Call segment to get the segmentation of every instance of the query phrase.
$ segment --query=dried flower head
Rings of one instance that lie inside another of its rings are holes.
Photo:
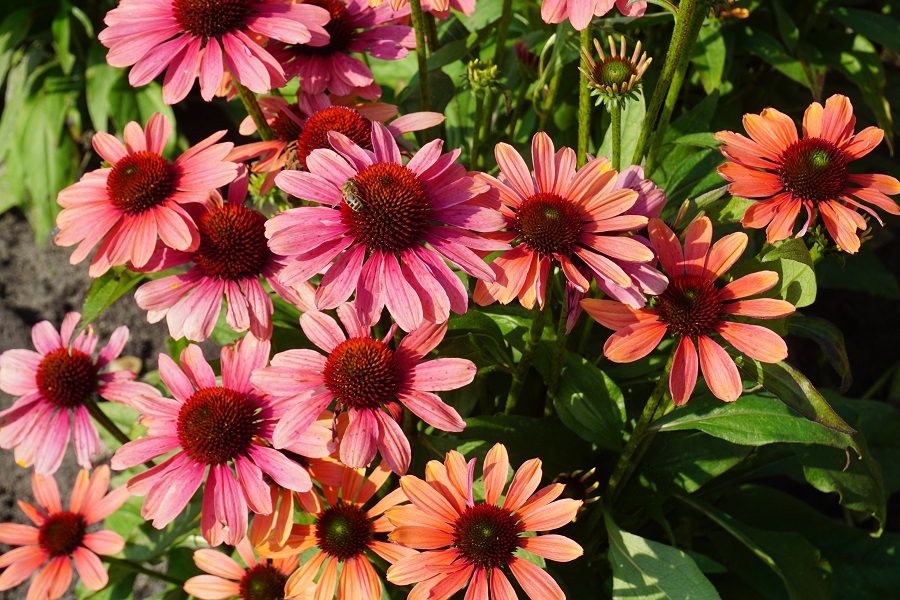
[[[582,57],[589,70],[578,67],[587,77],[590,85],[598,97],[598,101],[608,102],[614,100],[622,101],[626,98],[634,98],[638,83],[652,60],[646,56],[646,52],[641,53],[641,44],[639,40],[630,59],[626,56],[626,39],[621,37],[618,50],[612,36],[608,36],[609,56],[606,55],[599,41],[594,38],[594,45],[600,57],[599,62],[595,62],[591,54],[582,48]]]

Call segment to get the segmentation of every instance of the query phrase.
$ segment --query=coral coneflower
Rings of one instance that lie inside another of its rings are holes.
[[[445,322],[451,310],[461,314],[467,310],[468,297],[460,279],[444,264],[444,257],[472,276],[491,281],[495,274],[473,250],[488,251],[507,249],[507,244],[481,238],[470,231],[495,231],[505,226],[505,219],[490,206],[497,201],[478,197],[490,187],[468,176],[463,166],[453,163],[460,151],[443,155],[441,139],[428,143],[404,167],[398,146],[389,129],[379,123],[371,123],[371,152],[340,133],[327,134],[335,150],[314,150],[307,159],[308,172],[284,171],[276,177],[276,184],[285,191],[300,198],[325,205],[320,207],[301,207],[286,211],[267,221],[266,231],[272,251],[292,257],[292,263],[283,271],[282,280],[286,285],[307,280],[328,266],[315,296],[318,309],[333,309],[356,292],[355,304],[364,325],[375,324],[385,305],[400,327],[409,332],[425,321]]]
[[[210,549],[200,549],[195,551],[193,557],[194,563],[207,574],[190,577],[184,584],[184,590],[190,595],[203,600],[219,600],[223,598],[235,597],[241,600],[283,600],[285,596],[285,585],[289,577],[296,569],[299,563],[299,554],[270,560],[257,561],[250,542],[246,538],[237,544],[236,549],[245,566],[241,566],[237,561],[221,551]],[[299,598],[312,600],[312,595],[299,594]]]
[[[388,569],[387,580],[399,585],[416,584],[410,597],[446,599],[468,585],[466,597],[472,600],[507,599],[517,597],[505,573],[510,571],[530,599],[537,600],[565,597],[557,583],[543,569],[514,554],[520,549],[554,561],[570,562],[583,554],[582,548],[569,538],[555,534],[525,537],[524,533],[558,529],[573,520],[583,502],[571,499],[557,499],[565,489],[563,484],[555,483],[538,490],[542,477],[541,460],[529,459],[517,470],[505,498],[501,501],[509,470],[509,461],[506,448],[497,443],[486,455],[483,468],[485,501],[481,504],[474,501],[473,486],[475,458],[467,464],[463,456],[455,451],[448,452],[444,463],[429,461],[425,481],[410,475],[401,478],[400,485],[412,504],[389,509],[385,515],[396,527],[389,538],[401,545],[425,551],[401,559]]]
[[[54,242],[62,246],[79,245],[70,258],[72,265],[82,261],[95,246],[100,243],[89,270],[90,277],[99,277],[110,268],[131,262],[137,268],[143,267],[153,254],[158,237],[167,247],[184,251],[196,249],[199,239],[196,223],[181,205],[191,203],[208,204],[210,192],[235,180],[239,165],[225,160],[233,145],[229,142],[215,144],[226,132],[220,131],[193,146],[172,163],[162,156],[166,143],[172,132],[171,124],[163,114],[155,113],[148,121],[145,131],[134,121],[124,127],[124,145],[111,135],[99,131],[93,138],[94,150],[111,166],[86,173],[80,181],[59,192],[58,202],[64,208],[56,218],[60,231]]]
[[[387,494],[368,508],[364,508],[388,479],[391,470],[382,462],[368,476],[365,470],[340,466],[340,484],[323,483],[320,497],[312,502],[303,501],[303,506],[314,518],[313,524],[294,524],[287,540],[283,544],[271,539],[256,549],[261,555],[275,557],[296,555],[311,550],[316,551],[288,579],[285,590],[289,598],[305,593],[315,580],[315,599],[324,600],[335,598],[359,600],[379,600],[382,596],[382,583],[369,558],[373,554],[390,563],[412,554],[413,550],[379,540],[374,536],[388,533],[394,528],[383,515],[384,511],[407,499],[401,490],[397,489]]]
[[[629,187],[617,186],[617,172],[608,168],[609,162],[604,158],[596,158],[576,172],[574,151],[566,146],[556,153],[548,135],[540,131],[532,140],[533,175],[521,157],[509,144],[498,144],[494,153],[501,170],[502,181],[481,173],[477,176],[498,191],[508,232],[496,237],[513,242],[515,248],[496,258],[491,265],[496,279],[491,283],[477,282],[474,300],[482,305],[497,301],[506,304],[518,297],[523,306],[533,307],[536,300],[542,307],[551,266],[554,261],[560,265],[566,277],[571,293],[588,291],[592,274],[602,289],[615,297],[639,307],[645,301],[642,292],[658,293],[664,288],[665,280],[650,264],[655,260],[652,250],[638,240],[620,233],[644,228],[648,220],[645,215],[629,214],[640,195]]]
[[[70,312],[65,316],[59,333],[48,320],[36,324],[32,330],[32,339],[37,352],[23,349],[9,350],[0,355],[0,390],[21,397],[8,409],[0,412],[0,447],[6,449],[15,448],[15,460],[24,467],[33,465],[38,474],[51,475],[57,471],[64,457],[71,430],[78,464],[84,468],[91,468],[91,457],[100,450],[99,436],[85,403],[96,394],[107,400],[126,403],[135,395],[160,396],[152,386],[134,381],[136,374],[125,370],[102,372],[121,352],[128,338],[128,328],[123,326],[116,329],[95,360],[92,356],[99,341],[90,326],[71,340],[81,316],[78,312]]]
[[[153,520],[154,527],[162,528],[179,514],[205,479],[201,521],[203,536],[214,546],[224,542],[234,546],[247,534],[248,508],[255,513],[267,514],[272,511],[270,491],[264,480],[264,473],[281,486],[295,491],[308,491],[312,485],[308,471],[268,445],[274,426],[283,413],[271,400],[252,389],[249,379],[251,371],[264,366],[268,359],[271,344],[248,335],[233,346],[223,347],[221,354],[222,381],[220,385],[198,346],[190,345],[181,353],[181,369],[166,354],[159,357],[160,376],[175,398],[136,399],[132,402],[144,416],[140,421],[148,427],[147,437],[127,443],[117,451],[112,461],[113,469],[126,469],[172,451],[177,453],[162,463],[132,478],[127,487],[133,495],[147,496],[142,509],[144,518]]]
[[[108,13],[103,21],[109,26],[99,34],[99,41],[110,50],[106,60],[110,65],[123,68],[133,65],[128,81],[135,87],[147,84],[164,70],[163,99],[166,104],[175,104],[185,97],[198,76],[202,98],[210,101],[219,87],[226,69],[239,82],[258,94],[284,85],[285,77],[281,65],[253,37],[259,35],[293,44],[325,45],[330,37],[324,28],[329,19],[329,12],[317,6],[270,0],[121,0],[119,6]]]
[[[610,11],[615,5],[623,15],[633,17],[641,16],[645,13],[648,3],[644,1],[622,0],[542,0],[541,9],[541,17],[544,22],[550,24],[559,23],[568,18],[575,29],[581,32],[589,25],[594,16],[601,17]]]
[[[40,508],[19,499],[18,505],[35,526],[7,523],[0,524],[0,543],[20,546],[0,556],[0,568],[5,568],[0,577],[0,591],[4,591],[23,583],[39,568],[46,564],[31,583],[27,595],[28,600],[57,600],[67,591],[71,583],[73,562],[78,575],[88,589],[96,591],[103,589],[108,584],[108,574],[97,555],[112,555],[121,551],[126,543],[118,533],[106,530],[87,532],[89,527],[101,521],[117,510],[130,496],[123,486],[108,493],[110,478],[109,468],[103,465],[90,474],[85,470],[78,472],[69,502],[69,510],[63,510],[58,487],[53,477],[44,477],[34,473],[32,479],[32,490]]]
[[[383,123],[395,138],[412,131],[417,131],[438,125],[445,120],[444,114],[433,112],[416,112],[394,119],[398,111],[396,106],[383,103],[354,103],[347,105],[334,105],[329,97],[323,94],[314,95],[300,94],[295,104],[288,104],[284,99],[277,97],[260,98],[259,103],[267,122],[277,138],[270,141],[255,142],[236,147],[228,158],[242,162],[259,157],[259,161],[250,168],[252,172],[267,174],[260,191],[265,194],[274,184],[274,178],[283,168],[294,169],[306,169],[306,159],[314,149],[331,149],[327,133],[334,131],[343,134],[364,149],[371,150],[371,123],[375,121]],[[257,130],[251,118],[247,116],[241,124],[239,130],[242,135],[251,135]]]
[[[772,271],[759,271],[722,285],[716,283],[739,258],[748,243],[746,234],[739,232],[725,236],[710,247],[713,226],[707,217],[702,217],[687,227],[683,252],[676,235],[659,219],[652,219],[649,226],[650,239],[669,278],[668,286],[650,308],[635,309],[616,301],[596,299],[582,300],[583,307],[594,319],[616,332],[605,342],[604,353],[612,361],[622,363],[640,359],[652,351],[668,331],[676,338],[677,346],[670,375],[670,390],[676,406],[686,403],[695,387],[699,367],[709,388],[715,396],[725,401],[735,401],[742,392],[741,379],[734,361],[712,336],[717,335],[746,355],[761,362],[774,363],[787,357],[787,347],[783,339],[766,327],[732,320],[734,316],[764,319],[784,317],[794,312],[794,306],[784,300],[765,298],[745,299],[770,289],[778,283],[778,274]]]
[[[835,94],[827,100],[824,109],[817,101],[810,105],[803,118],[803,139],[798,139],[796,127],[788,116],[772,108],[766,108],[760,115],[746,114],[743,121],[750,138],[728,131],[717,132],[716,139],[724,143],[720,150],[730,160],[719,167],[720,174],[730,182],[728,189],[732,195],[757,200],[747,210],[741,221],[746,228],[765,228],[770,244],[792,235],[801,207],[806,211],[806,219],[797,236],[803,235],[811,225],[817,211],[831,237],[847,253],[857,253],[861,243],[857,231],[867,228],[865,219],[854,209],[860,208],[881,223],[879,215],[866,204],[873,205],[895,215],[900,214],[900,206],[886,196],[900,193],[900,183],[896,178],[881,174],[850,174],[848,164],[868,154],[882,141],[884,132],[877,127],[871,126],[854,135],[855,119],[849,98]]]
[[[451,390],[465,386],[473,380],[476,368],[472,362],[464,359],[446,358],[428,361],[421,360],[443,340],[447,326],[427,323],[403,338],[395,351],[387,343],[393,336],[393,330],[382,340],[372,339],[369,327],[360,322],[351,304],[338,306],[338,314],[350,337],[346,336],[334,320],[326,314],[315,311],[304,313],[300,319],[301,328],[309,339],[329,355],[325,356],[310,350],[288,350],[273,357],[272,366],[255,372],[251,381],[256,388],[291,408],[275,429],[273,441],[276,447],[286,447],[297,434],[304,431],[333,400],[339,409],[350,411],[350,422],[340,444],[340,460],[353,468],[369,466],[378,451],[396,473],[406,473],[410,459],[410,444],[393,415],[385,411],[398,401],[430,425],[445,431],[461,431],[465,425],[457,412],[442,401],[432,390]]]
[[[329,43],[321,46],[277,44],[271,44],[271,53],[283,66],[287,80],[296,76],[304,93],[315,94],[327,92],[339,96],[357,96],[371,100],[381,97],[381,88],[376,84],[369,66],[351,53],[367,53],[375,58],[383,60],[395,60],[403,58],[415,47],[415,36],[413,27],[391,24],[397,17],[388,4],[372,7],[367,0],[303,0],[304,4],[322,7],[330,13],[331,19],[324,28],[330,35]]]
[[[217,191],[213,193],[218,205],[198,217],[200,244],[194,252],[159,250],[144,269],[158,271],[193,262],[194,266],[185,273],[168,276],[142,285],[135,293],[135,300],[140,307],[149,311],[148,320],[154,323],[166,318],[171,336],[175,339],[185,338],[197,342],[206,340],[212,332],[221,311],[223,295],[227,302],[226,321],[233,330],[239,332],[249,331],[257,339],[270,339],[272,332],[273,303],[260,281],[261,276],[283,298],[304,311],[313,308],[313,287],[308,282],[292,287],[283,286],[277,278],[285,260],[270,251],[265,234],[265,216],[243,204],[247,189],[245,177],[229,187],[229,202],[223,204]]]

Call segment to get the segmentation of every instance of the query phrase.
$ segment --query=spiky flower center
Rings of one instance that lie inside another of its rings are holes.
[[[325,387],[334,395],[337,402],[353,409],[375,409],[391,399],[399,384],[400,374],[392,350],[380,341],[369,338],[350,338],[334,348],[327,359],[324,374]]]
[[[357,111],[341,106],[332,106],[317,112],[309,118],[302,132],[297,140],[297,160],[303,167],[307,169],[306,160],[311,152],[316,149],[331,149],[327,134],[332,130],[346,136],[357,145],[364,149],[372,150],[371,135],[371,122],[360,115]]]
[[[353,179],[355,202],[351,203],[341,202],[341,221],[349,227],[355,238],[372,250],[381,250],[385,252],[399,252],[409,248],[418,242],[427,226],[430,209],[424,187],[415,174],[405,167],[391,163],[375,163],[362,171]]]
[[[670,278],[670,282],[664,293],[656,298],[657,308],[660,320],[665,323],[673,334],[695,338],[699,335],[709,333],[722,315],[723,303],[719,296],[719,291],[713,282],[701,276],[678,275]]]
[[[374,529],[366,514],[360,507],[339,501],[336,505],[325,510],[318,518],[315,525],[315,534],[319,548],[328,555],[334,557],[340,561],[344,561],[360,554],[366,549],[371,541]]]
[[[216,465],[224,463],[246,453],[260,426],[256,406],[246,395],[227,388],[217,387],[202,389],[194,393],[181,408],[178,416],[177,431],[181,444],[191,459],[211,465]]]
[[[330,15],[330,20],[324,27],[330,36],[330,40],[325,46],[296,45],[292,47],[297,54],[315,56],[329,56],[336,53],[345,51],[351,43],[355,40],[357,29],[353,22],[353,18],[347,9],[345,4],[339,0],[305,0],[304,3],[326,9]]]
[[[86,530],[86,523],[83,517],[79,514],[68,511],[62,511],[50,515],[39,529],[38,540],[39,546],[52,557],[68,556],[72,554],[82,543]]]
[[[36,377],[37,386],[42,395],[46,398],[56,407],[63,410],[75,408],[83,404],[95,391],[97,387],[97,376],[99,368],[90,356],[76,349],[59,348],[43,357],[38,367]]]
[[[173,0],[173,6],[174,16],[179,25],[188,33],[206,40],[242,29],[250,12],[252,2],[248,0]]]
[[[581,237],[583,224],[581,216],[575,206],[569,201],[555,194],[541,192],[526,199],[515,213],[515,228],[519,233],[523,242],[532,250],[542,255],[567,254],[571,252]]]
[[[147,151],[139,151],[126,156],[114,166],[107,179],[107,192],[113,205],[128,214],[138,214],[160,205],[175,191],[176,173],[174,167],[163,156]]]
[[[266,563],[260,563],[246,571],[239,584],[241,600],[283,600],[287,578],[282,572],[270,564]]]
[[[845,188],[848,179],[847,160],[844,152],[831,141],[821,138],[805,138],[794,143],[783,152],[780,159],[781,163],[777,173],[783,183],[785,190],[804,201],[821,202],[837,198]]]
[[[594,71],[594,79],[596,83],[602,86],[611,88],[615,85],[620,89],[629,82],[632,76],[637,74],[637,70],[634,64],[627,58],[615,56],[610,56],[598,64]]]
[[[519,535],[523,530],[518,519],[511,514],[509,510],[490,504],[479,504],[468,508],[454,523],[453,545],[468,563],[480,568],[487,569],[500,567],[508,563],[519,546]]]
[[[258,277],[272,255],[268,247],[265,235],[265,217],[260,213],[238,204],[226,204],[204,214],[199,223],[200,244],[194,256],[194,262],[203,273],[212,278],[235,281],[243,279]]]
[[[302,133],[302,128],[300,124],[283,111],[279,111],[270,126],[278,139],[284,142],[296,142]],[[296,117],[300,117],[299,110],[294,105],[287,109],[292,111]]]

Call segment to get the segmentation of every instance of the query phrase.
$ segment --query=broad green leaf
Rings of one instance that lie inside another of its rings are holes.
[[[561,420],[573,431],[585,440],[614,451],[620,450],[623,444],[622,437],[626,416],[624,399],[621,391],[612,379],[588,361],[574,353],[566,352],[559,391],[554,402],[554,406]]]
[[[830,566],[821,556],[820,551],[802,536],[792,532],[756,529],[741,522],[730,515],[710,505],[682,496],[677,497],[684,502],[704,514],[732,536],[775,573],[782,582],[792,600],[820,600],[831,598],[832,579]],[[717,559],[724,560],[724,556],[717,556]]]
[[[496,322],[480,311],[472,310],[462,315],[452,314],[448,322],[448,336],[452,337],[456,334],[463,334],[468,336],[477,346],[481,352],[495,364],[512,365],[512,358],[503,333]]]
[[[641,90],[636,100],[629,101],[622,112],[622,125],[621,156],[626,157],[632,156],[636,148],[641,128],[646,112],[645,97]],[[611,156],[612,142],[612,128],[607,128],[601,145],[597,152],[598,156]]]
[[[900,23],[892,16],[875,12],[837,6],[829,11],[838,21],[865,37],[883,45],[895,53],[900,54]]]
[[[854,39],[851,52],[842,51],[839,56],[836,65],[860,90],[866,103],[872,110],[879,126],[886,131],[893,131],[893,122],[890,104],[884,94],[886,82],[886,76],[882,60],[875,46],[868,39],[858,34]],[[885,140],[891,153],[893,153],[893,135],[886,135]]]
[[[842,449],[855,446],[853,439],[848,435],[797,415],[776,398],[754,394],[745,394],[733,403],[724,403],[710,395],[692,398],[690,402],[654,422],[650,428],[661,431],[699,430],[713,436],[741,445],[757,446],[774,443],[822,444]]]
[[[609,559],[613,569],[613,599],[652,600],[688,599],[693,600],[716,600],[721,597],[690,556],[680,549],[640,537],[619,529],[608,514],[604,513],[609,542]]]
[[[900,490],[900,438],[897,434],[900,430],[900,410],[885,402],[869,400],[851,400],[852,407],[859,415],[858,428],[865,433],[868,449],[881,466],[882,475],[886,496],[890,496]]]
[[[852,375],[842,332],[832,323],[822,318],[807,316],[796,312],[788,321],[788,333],[815,341],[831,365],[841,377],[841,383],[837,393],[843,393],[848,390],[852,382]]]
[[[53,34],[55,52],[61,68],[64,74],[68,75],[71,71],[75,61],[75,57],[70,50],[71,34],[71,28],[69,16],[69,12],[71,7],[66,0],[60,2],[60,7],[51,24],[51,30]]]
[[[807,419],[840,433],[851,435],[855,434],[855,430],[848,426],[834,410],[823,396],[803,374],[785,362],[773,363],[762,363],[753,359],[732,352],[732,356],[739,369],[747,378],[757,382],[781,401]]]
[[[801,238],[790,238],[777,244],[774,248],[763,255],[761,260],[763,268],[773,270],[779,274],[779,281],[775,290],[781,298],[790,302],[798,308],[810,305],[815,301],[817,290],[816,276],[809,252]]]
[[[744,36],[740,43],[742,47],[771,65],[778,71],[804,87],[812,86],[806,71],[800,61],[792,57],[778,40],[761,29],[755,29],[748,26],[744,30]]]
[[[13,63],[16,48],[26,36],[29,30],[33,16],[32,9],[22,8],[8,14],[0,24],[0,86],[2,86]]]
[[[692,61],[696,66],[702,86],[707,94],[719,89],[722,83],[727,50],[725,42],[722,36],[718,20],[708,20],[701,29],[697,39],[693,54]]]
[[[110,102],[110,94],[115,84],[123,75],[123,71],[108,65],[105,58],[107,50],[99,44],[91,44],[88,56],[88,65],[85,71],[85,99],[93,127],[97,131],[107,131],[109,126]]]
[[[78,582],[75,588],[75,598],[78,600],[127,600],[133,597],[133,591],[135,582],[137,575],[134,571],[129,570],[122,566],[117,564],[113,564],[108,567],[108,575],[109,579],[107,585],[102,589],[98,591],[94,591],[87,588],[79,577]]]
[[[79,328],[84,328],[123,295],[145,278],[144,274],[131,272],[124,267],[112,268],[103,275],[93,280],[86,296],[82,311],[82,320]]]
[[[706,131],[709,129],[719,101],[720,95],[717,90],[704,98],[689,110],[678,116],[670,125],[667,131],[664,139],[664,143],[669,143],[682,136],[694,133]]]
[[[714,137],[715,133],[709,132],[702,132],[684,135],[676,139],[671,143],[691,146],[714,149],[719,148],[720,144]]]
[[[799,30],[788,12],[785,10],[780,1],[776,0],[773,4],[778,28],[782,41],[790,52],[795,52],[799,41]]]

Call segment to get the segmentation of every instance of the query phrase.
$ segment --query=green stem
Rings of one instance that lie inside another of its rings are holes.
[[[617,171],[621,171],[621,160],[622,112],[623,108],[622,103],[619,99],[613,99],[610,108],[612,136],[612,167]]]
[[[100,556],[101,560],[111,565],[116,565],[138,574],[142,574],[181,587],[184,585],[184,581],[171,576],[165,573],[158,572],[150,569],[140,564],[128,559],[122,559],[109,556]]]
[[[426,35],[427,46],[429,55],[437,51],[439,43],[435,17],[430,13],[425,13],[425,21],[427,30]]]
[[[511,415],[515,412],[522,389],[529,370],[533,362],[535,353],[543,331],[546,317],[546,311],[542,309],[540,304],[536,304],[533,311],[531,328],[521,357],[513,376],[512,383],[508,395],[504,412]],[[545,294],[544,307],[548,307],[551,295],[552,285],[547,285]]]
[[[552,358],[548,382],[547,399],[545,406],[545,417],[552,413],[552,401],[555,397],[558,391],[568,338],[566,330],[568,317],[568,308],[564,291],[561,305],[556,334],[556,341]]]
[[[579,106],[578,131],[577,166],[582,167],[587,161],[587,155],[589,148],[591,121],[591,104],[590,89],[588,79],[584,72],[579,72]],[[586,57],[590,55],[592,39],[592,29],[589,25],[580,33],[581,59],[582,70],[589,72],[589,68]]]
[[[470,168],[477,170],[480,139],[485,101],[485,94],[482,92],[475,92],[476,100],[475,112],[473,124],[473,132],[470,156],[469,161]]]
[[[112,435],[118,441],[123,445],[128,443],[132,440],[122,431],[118,427],[101,409],[93,398],[90,397],[85,400],[84,405],[91,417]]]
[[[529,82],[523,78],[518,89],[513,110],[507,130],[507,136],[510,142],[514,141],[517,123],[524,105],[529,85]]]
[[[688,42],[687,37],[689,26],[695,12],[705,10],[705,4],[700,0],[682,0],[676,17],[674,31],[668,48],[664,65],[646,113],[641,132],[631,164],[640,164],[648,148],[650,137],[655,128],[659,113],[665,99],[679,61]]]
[[[698,9],[694,13],[690,21],[687,32],[686,41],[675,70],[656,129],[647,162],[646,176],[649,177],[656,167],[659,152],[682,88],[696,41],[705,19],[705,14],[703,10]]]
[[[232,76],[232,81],[241,99],[248,114],[252,119],[262,140],[265,141],[270,141],[275,139],[272,129],[268,124],[258,102],[255,94],[239,82],[236,78]]]
[[[557,70],[551,78],[548,91],[547,97],[544,103],[543,109],[540,113],[540,117],[538,131],[545,131],[548,119],[552,115],[556,96],[558,91],[562,73],[561,70]]]
[[[508,32],[512,17],[512,0],[503,0],[500,19],[497,25],[497,40],[495,49],[494,62],[502,71],[503,59],[505,54]]]
[[[655,431],[647,429],[660,409],[664,408],[664,404],[668,397],[669,377],[673,362],[676,345],[668,359],[663,371],[641,414],[627,443],[619,458],[602,496],[605,506],[610,509],[614,504],[629,478],[638,464],[641,456],[655,433]]]
[[[422,9],[420,0],[410,0],[411,15],[416,39],[416,51],[418,62],[418,72],[420,88],[421,104],[422,111],[430,111],[430,97],[428,77],[426,33],[427,27]]]

